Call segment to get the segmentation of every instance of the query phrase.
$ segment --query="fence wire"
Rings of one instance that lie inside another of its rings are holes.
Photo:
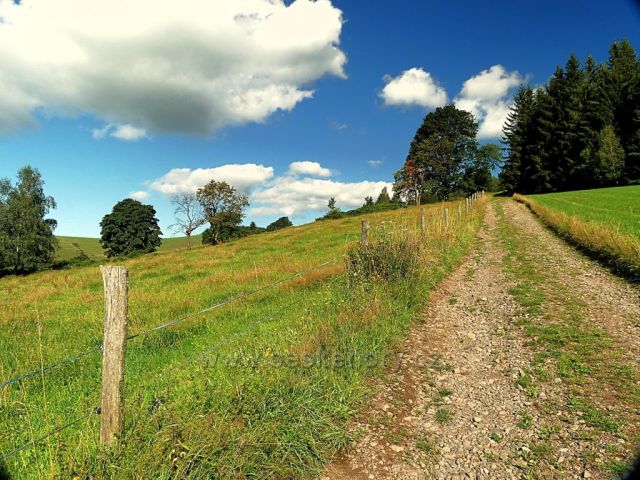
[[[237,301],[259,292],[286,282],[327,265],[336,260],[339,256],[316,266],[299,272],[286,278],[261,287],[252,291],[241,294],[202,310],[147,330],[127,338],[130,339],[163,329],[187,319],[213,310]],[[271,321],[279,314],[300,302],[300,300],[295,300],[278,308],[267,317],[255,323],[251,323],[240,330],[218,342],[209,349],[199,353],[191,361],[193,362],[210,354],[221,347],[250,330]],[[100,414],[100,409],[96,408],[90,412],[67,423],[57,427],[41,437],[30,442],[7,453],[0,453],[0,462],[12,457],[23,451],[42,443],[50,437],[59,433],[85,420],[95,414]],[[55,363],[3,383],[0,387],[6,386],[36,375],[66,363],[71,363],[81,357],[102,349],[101,345],[80,354],[66,358]],[[325,285],[329,286],[345,276],[343,274],[337,276]]]
[[[262,291],[282,284],[292,280],[305,274],[323,267],[342,257],[342,254],[313,267],[297,272],[290,276],[263,286],[248,292],[237,295],[219,303],[193,313],[188,314],[144,331],[139,333],[128,336],[127,341],[157,331],[161,330],[202,314],[209,312],[251,296]],[[39,368],[32,371],[7,380],[0,383],[0,390],[11,385],[39,375],[64,365],[72,364],[81,359],[104,348],[102,343],[82,352],[65,358],[58,361]]]
[[[26,444],[7,453],[0,454],[0,462],[12,457],[25,450],[33,447],[45,441],[50,437],[59,433],[85,420],[95,414],[99,414],[99,409],[95,409],[90,412],[67,423],[57,427],[41,437]]]

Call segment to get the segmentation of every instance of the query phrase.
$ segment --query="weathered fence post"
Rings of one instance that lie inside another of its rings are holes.
[[[460,201],[458,204],[458,217],[461,217],[462,215],[462,209]]]
[[[110,266],[100,266],[104,284],[105,304],[104,334],[103,347],[103,365],[101,411],[101,429],[100,438],[103,445],[110,445],[122,431],[124,410],[123,412],[124,367],[127,332],[128,300],[128,271],[126,267]]]
[[[361,244],[362,246],[366,246],[368,242],[368,236],[369,224],[368,220],[362,220],[361,225],[362,229],[361,234]]]
[[[425,224],[425,212],[423,207],[420,211],[420,217],[421,233],[424,234],[426,225]]]
[[[445,208],[444,217],[445,215],[445,222],[448,226],[449,220],[449,209],[447,208]]]
[[[470,208],[469,209],[470,205],[470,202],[469,197],[466,197],[466,213],[468,213]]]

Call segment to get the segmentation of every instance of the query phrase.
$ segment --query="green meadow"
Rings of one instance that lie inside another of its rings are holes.
[[[173,319],[183,319],[174,326],[129,340],[126,359],[124,432],[115,446],[107,450],[98,444],[99,415],[90,413],[99,405],[101,356],[99,351],[45,373],[0,389],[0,456],[78,418],[83,420],[0,463],[0,475],[21,479],[62,478],[312,478],[335,452],[351,440],[346,424],[370,391],[369,377],[381,373],[390,360],[393,346],[419,317],[431,289],[453,268],[467,251],[481,221],[481,208],[458,217],[456,204],[451,203],[449,223],[444,221],[443,205],[428,205],[425,234],[419,233],[419,212],[416,207],[368,215],[371,227],[369,247],[357,250],[362,216],[326,221],[254,236],[223,245],[170,250],[119,262],[129,268],[129,334],[134,335]],[[96,265],[0,279],[0,382],[101,344],[104,288]],[[235,296],[256,291],[241,300],[201,314],[197,312]]]
[[[67,261],[85,254],[90,260],[99,261],[105,258],[104,252],[100,244],[99,239],[95,238],[77,237],[57,236],[58,246],[56,254],[56,261]],[[186,237],[178,237],[172,238],[163,238],[158,251],[168,251],[176,249],[187,248],[187,242]],[[194,235],[192,238],[192,245],[196,246],[201,245],[202,240],[200,235]]]
[[[567,214],[575,216],[584,221],[598,224],[630,234],[640,238],[640,186],[628,186],[599,189],[534,195],[526,196],[535,200],[542,205]]]

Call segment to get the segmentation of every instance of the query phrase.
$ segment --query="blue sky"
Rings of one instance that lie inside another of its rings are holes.
[[[583,60],[589,52],[604,62],[610,42],[627,37],[636,48],[640,47],[640,12],[632,1],[495,2],[405,1],[384,2],[322,1],[315,5],[300,1],[295,15],[284,15],[291,2],[277,8],[280,23],[270,26],[268,56],[257,43],[255,56],[251,53],[252,38],[235,57],[233,47],[240,41],[222,27],[215,36],[206,32],[217,28],[203,20],[217,13],[215,3],[208,12],[188,11],[204,4],[195,0],[184,3],[179,30],[165,21],[175,16],[165,8],[151,24],[142,10],[132,9],[120,35],[72,36],[71,32],[91,27],[67,0],[59,0],[57,17],[43,29],[41,19],[51,17],[38,0],[24,1],[19,7],[0,0],[0,92],[0,177],[11,177],[26,163],[38,168],[46,181],[46,192],[55,197],[59,208],[51,215],[59,221],[59,235],[98,236],[100,219],[118,201],[137,191],[144,202],[155,205],[165,235],[174,217],[167,196],[171,189],[191,189],[211,175],[228,176],[252,197],[247,219],[265,225],[282,214],[289,214],[297,225],[314,218],[332,193],[346,209],[390,180],[404,159],[411,138],[426,112],[446,100],[469,106],[486,122],[484,141],[493,141],[491,137],[516,85],[525,79],[533,84],[544,83],[558,64],[564,64],[572,51]],[[120,1],[108,2],[112,11],[101,14],[107,27],[120,16]],[[224,103],[231,90],[241,98],[238,102]],[[68,50],[62,40],[71,38],[79,44]],[[260,0],[247,2],[262,14]],[[52,61],[46,45],[57,48]],[[187,169],[169,177],[164,176],[176,168]],[[260,94],[257,107],[249,91]],[[228,0],[224,12],[236,13]],[[27,15],[17,16],[19,8],[29,8]],[[73,57],[85,48],[92,55]],[[137,20],[146,17],[138,32]],[[245,166],[229,170],[225,165]]]

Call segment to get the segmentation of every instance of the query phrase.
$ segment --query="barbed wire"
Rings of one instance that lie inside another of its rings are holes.
[[[12,457],[25,450],[33,447],[43,442],[50,437],[63,431],[85,420],[95,414],[100,414],[100,411],[97,407],[90,412],[67,423],[57,427],[41,437],[26,444],[7,453],[0,454],[0,462]]]
[[[297,272],[290,276],[260,287],[251,291],[242,293],[219,303],[198,311],[183,316],[136,334],[130,335],[126,338],[129,340],[157,331],[164,329],[194,317],[236,302],[267,289],[271,288],[292,280],[305,274],[328,265],[344,255],[338,255],[329,260],[310,268]],[[80,353],[69,356],[55,362],[18,376],[7,380],[0,383],[0,389],[4,388],[49,371],[61,366],[71,364],[91,354],[103,350],[103,343],[100,344]]]
[[[272,313],[266,318],[255,323],[249,324],[240,330],[218,342],[211,348],[196,354],[196,358],[191,359],[192,363],[210,354],[241,335],[272,320],[279,314],[296,304],[300,303],[300,300],[295,300],[282,306]],[[67,429],[79,423],[95,414],[100,414],[100,409],[96,408],[90,412],[54,429],[41,437],[11,451],[5,454],[0,454],[0,462],[12,457],[25,450],[35,446],[43,442],[50,437]],[[300,276],[330,263],[336,258],[315,267],[298,273],[290,277],[289,280]],[[344,273],[335,277],[324,286],[328,287],[344,276]],[[284,279],[269,285],[282,283],[288,279]],[[251,291],[256,292],[268,287],[270,285]],[[237,301],[243,295],[240,295],[231,300]],[[222,302],[217,305],[232,303],[231,302]],[[211,310],[212,306],[205,310],[207,311]],[[243,296],[249,296],[250,292]],[[150,328],[149,331],[154,331]]]
[[[262,326],[271,321],[278,315],[295,305],[301,303],[300,299],[288,303],[278,308],[267,317],[254,323],[250,323],[238,331],[224,338],[209,348],[196,354],[184,360],[176,365],[181,365],[189,360],[193,363],[210,354],[224,346],[234,339],[242,335],[255,328]],[[328,287],[347,275],[344,273],[336,276],[324,285],[324,289]]]

